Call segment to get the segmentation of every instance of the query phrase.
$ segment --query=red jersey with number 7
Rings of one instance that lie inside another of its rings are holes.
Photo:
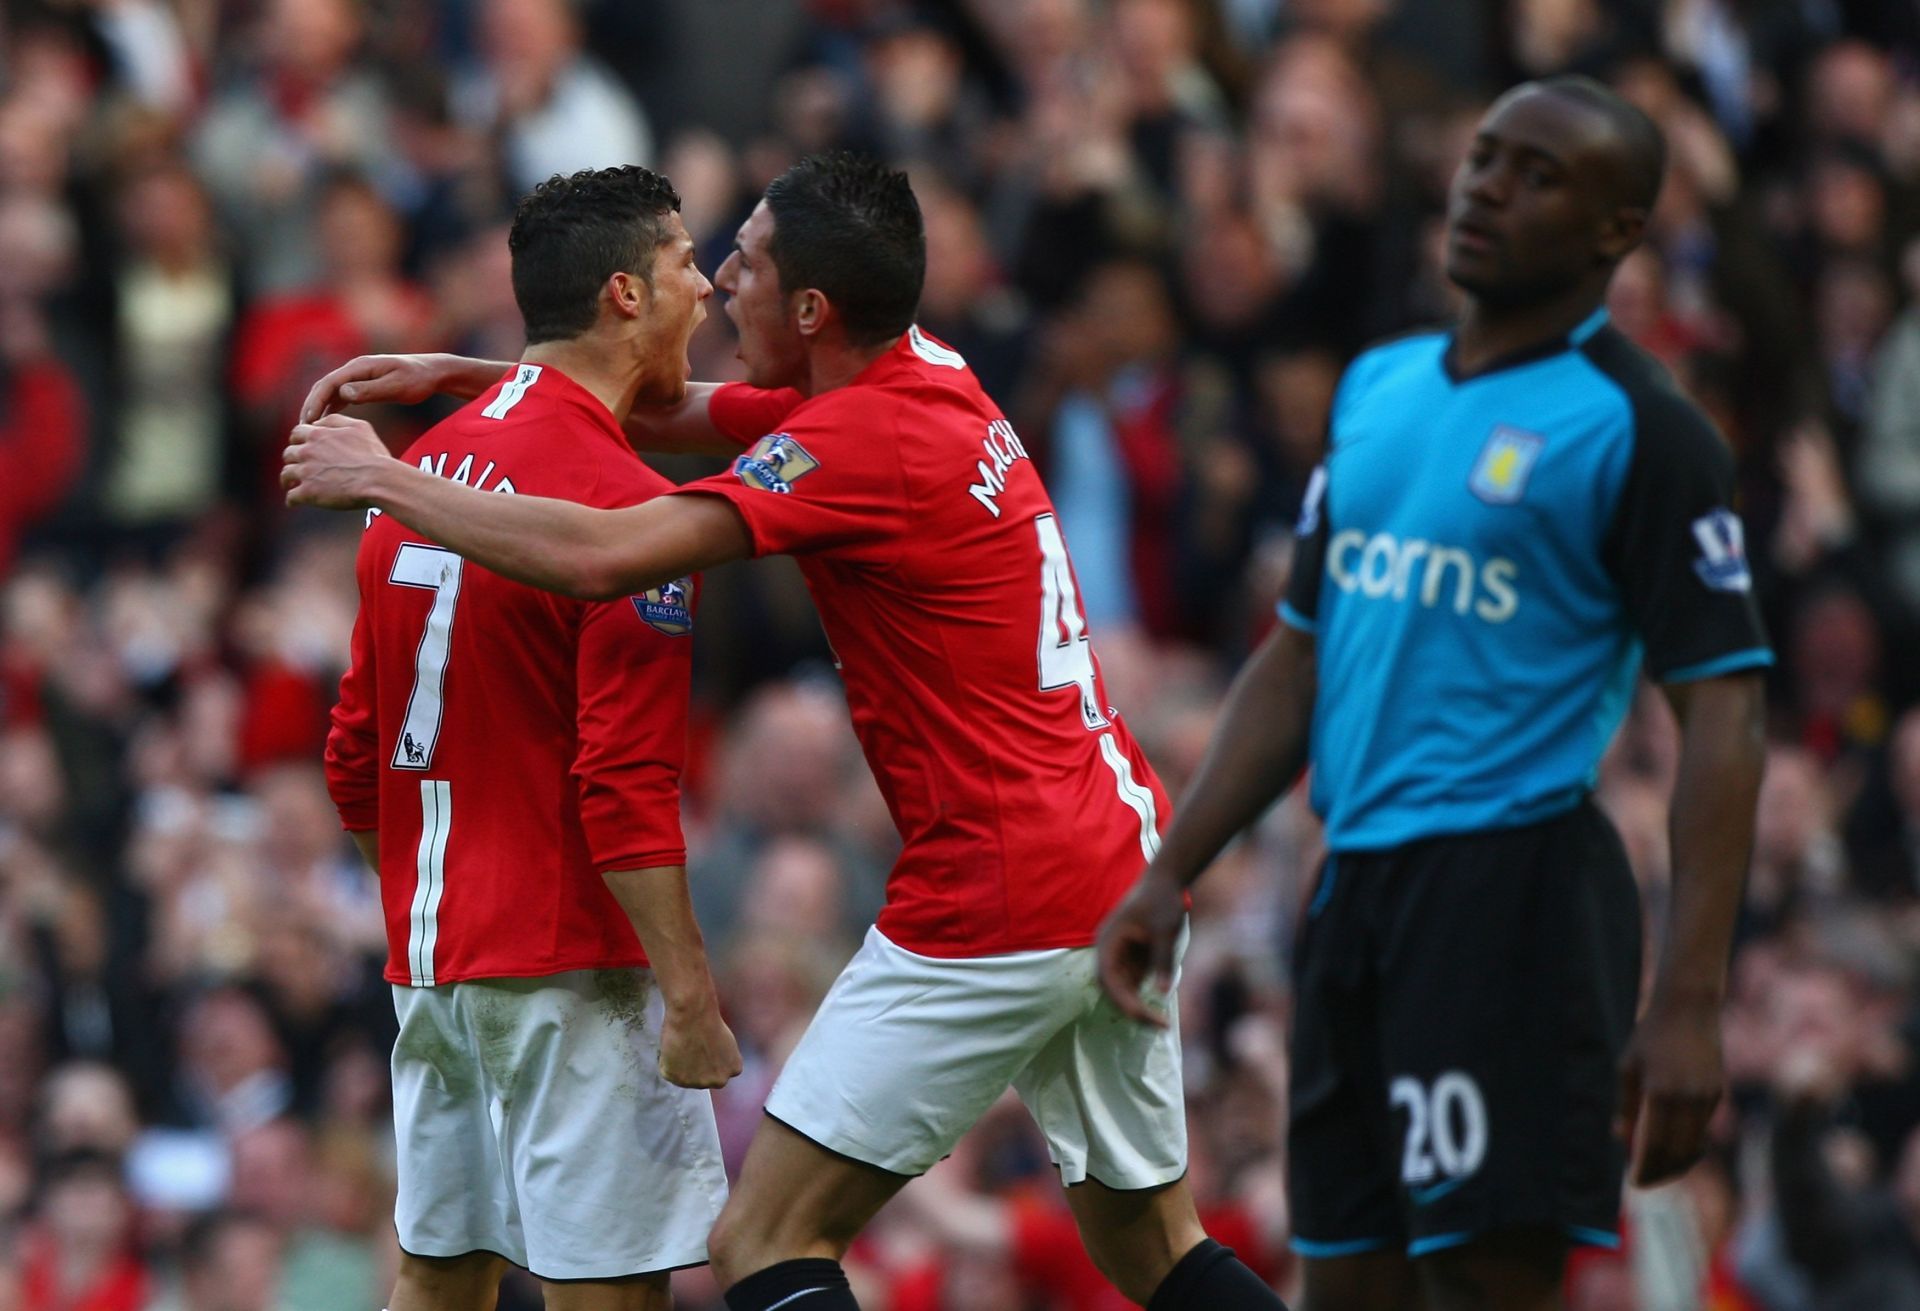
[[[738,508],[757,554],[796,556],[843,675],[853,725],[905,845],[890,876],[878,929],[909,952],[952,958],[1084,946],[1151,857],[1169,809],[1164,792],[1108,697],[1090,643],[1061,524],[1019,438],[957,353],[914,328],[848,385],[810,398],[731,385],[716,392],[709,407],[716,426],[749,446],[727,473],[687,485],[678,494],[721,495]]]
[[[387,979],[416,986],[645,964],[638,938],[600,875],[604,870],[683,865],[679,783],[686,742],[693,598],[691,579],[609,603],[583,603],[510,582],[443,549],[389,517],[371,514],[356,560],[361,603],[325,757],[330,791],[348,830],[378,829],[380,880],[390,948]],[[673,487],[635,457],[611,414],[597,398],[549,366],[520,364],[489,391],[423,436],[403,458],[484,492],[556,497],[606,509],[636,504]]]

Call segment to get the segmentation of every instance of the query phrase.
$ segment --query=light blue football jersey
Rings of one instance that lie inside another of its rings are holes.
[[[1281,618],[1316,635],[1319,685],[1312,728],[1312,800],[1335,851],[1391,848],[1419,838],[1526,824],[1571,808],[1593,785],[1599,759],[1623,717],[1643,657],[1653,678],[1678,682],[1767,666],[1772,660],[1752,596],[1740,520],[1732,513],[1732,455],[1702,413],[1679,393],[1664,369],[1608,324],[1602,310],[1568,336],[1461,378],[1450,367],[1451,333],[1416,334],[1367,350],[1349,368],[1334,400],[1327,456],[1305,498],[1295,570]]]

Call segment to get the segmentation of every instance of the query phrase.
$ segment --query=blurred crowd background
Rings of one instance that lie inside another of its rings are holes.
[[[909,166],[927,221],[930,267],[920,322],[966,355],[1039,460],[1067,530],[1111,690],[1176,795],[1199,758],[1228,675],[1266,628],[1289,566],[1289,528],[1342,363],[1368,339],[1451,313],[1437,258],[1445,184],[1480,111],[1515,80],[1570,70],[1608,80],[1663,125],[1673,162],[1648,241],[1615,280],[1616,322],[1672,367],[1735,447],[1759,590],[1776,644],[1769,765],[1725,1025],[1732,1088],[1709,1159],[1679,1186],[1625,1200],[1625,1250],[1581,1255],[1568,1277],[1575,1311],[1903,1311],[1920,1294],[1920,308],[1920,4],[1913,0],[50,0],[4,0],[0,16],[0,1311],[334,1311],[381,1306],[394,1262],[386,1055],[393,1027],[376,890],[337,828],[317,762],[352,617],[356,517],[288,514],[274,486],[279,446],[310,381],[356,352],[446,349],[510,359],[522,346],[503,239],[513,200],[550,173],[637,160],[671,175],[710,272],[763,184],[801,153],[847,145]],[[768,561],[713,576],[699,623],[696,728],[686,806],[697,900],[748,1068],[717,1100],[734,1163],[783,1055],[876,907],[896,840],[850,734],[826,647],[791,565]],[[1183,991],[1196,1186],[1215,1231],[1285,1288],[1293,1281],[1283,1177],[1289,941],[1318,856],[1315,824],[1295,797],[1224,858],[1200,887]],[[1008,1104],[884,1215],[849,1263],[872,1311],[1093,1311],[1122,1305],[1085,1262],[1025,1113]],[[1669,883],[1665,825],[1676,738],[1660,696],[1646,691],[1605,767],[1601,797],[1627,837],[1657,937]],[[696,340],[697,376],[730,377],[733,349],[717,313]],[[396,446],[444,411],[372,415]],[[712,1311],[711,1281],[680,1277],[681,1306]],[[503,1306],[537,1307],[537,1291],[511,1281]]]

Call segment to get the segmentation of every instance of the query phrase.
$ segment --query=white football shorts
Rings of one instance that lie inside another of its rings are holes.
[[[1098,983],[1093,948],[1060,949],[966,959],[933,958],[909,952],[871,928],[862,947],[838,977],[792,1054],[768,1098],[766,1113],[834,1152],[899,1174],[920,1175],[943,1157],[1011,1084],[1036,1120],[1065,1185],[1093,1179],[1113,1189],[1132,1190],[1168,1184],[1186,1173],[1187,1151],[1177,1004],[1168,997],[1169,1030],[1152,1029],[1129,1020],[1106,999]]]
[[[401,1249],[418,1256],[450,1257],[484,1249],[551,1280],[609,1279],[705,1263],[707,1234],[726,1198],[727,1189],[710,1093],[670,1085],[658,1073],[657,1058],[664,1008],[649,970],[619,969],[393,989],[400,1030],[392,1058],[398,1182],[396,1225]]]

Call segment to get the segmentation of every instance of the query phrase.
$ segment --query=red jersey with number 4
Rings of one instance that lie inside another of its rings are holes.
[[[373,514],[358,553],[359,611],[325,756],[330,790],[348,830],[378,829],[381,886],[390,947],[387,979],[416,986],[644,964],[638,938],[600,876],[607,870],[684,864],[678,787],[686,741],[693,592],[691,579],[617,602],[583,603],[512,583],[437,546],[388,516]],[[405,455],[410,462],[483,491],[556,497],[607,509],[636,504],[673,487],[635,456],[600,400],[552,368],[522,363],[491,390],[427,433]]]
[[[840,667],[855,729],[904,842],[877,925],[895,944],[919,954],[956,958],[1086,945],[1157,846],[1159,824],[1169,811],[1163,790],[1108,698],[1090,644],[1060,523],[1020,440],[957,353],[914,329],[846,386],[809,398],[736,386],[716,391],[709,409],[717,427],[750,446],[728,473],[687,485],[679,494],[721,495],[739,509],[758,555],[792,553],[798,560]]]

